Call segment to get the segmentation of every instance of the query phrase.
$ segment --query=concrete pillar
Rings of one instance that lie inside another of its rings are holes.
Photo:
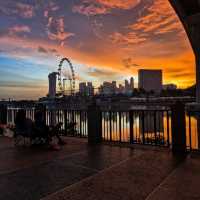
[[[88,107],[88,139],[88,144],[97,144],[102,142],[102,125],[101,120],[102,120],[101,116],[101,112],[98,106],[94,104],[93,104],[89,106]]]
[[[186,129],[185,112],[185,105],[180,102],[176,102],[176,104],[172,106],[172,124],[171,122],[172,130],[172,151],[175,153],[185,153],[186,151]]]
[[[195,55],[196,69],[196,103],[199,104],[200,104],[200,21],[199,19],[200,15],[197,14],[190,17],[188,17],[187,24],[188,32],[188,36],[190,40],[191,44],[192,47]]]

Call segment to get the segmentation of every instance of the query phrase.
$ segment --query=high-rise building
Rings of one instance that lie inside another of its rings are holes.
[[[94,88],[92,84],[92,82],[88,82],[87,85],[86,90],[87,88],[87,96],[93,96],[94,94]]]
[[[129,90],[129,84],[128,80],[125,80],[125,90]]]
[[[117,88],[117,84],[116,81],[112,81],[112,85],[115,90]]]
[[[105,81],[104,80],[103,85],[100,86],[100,88],[99,93],[105,95],[114,95],[116,92],[117,86],[116,85],[116,81],[112,81],[112,83],[110,82]]]
[[[156,93],[160,93],[162,89],[162,70],[152,70],[142,69],[138,71],[139,87],[140,89],[144,89],[144,90],[149,92],[150,91],[154,91]]]
[[[132,76],[130,79],[130,83],[128,80],[125,80],[125,88],[124,93],[127,95],[131,95],[133,91],[134,87],[134,80]]]
[[[121,84],[119,84],[118,92],[119,94],[123,94],[125,90],[124,86]]]
[[[134,78],[132,76],[130,79],[130,89],[133,90],[134,88]]]
[[[48,76],[49,82],[49,90],[48,95],[50,98],[54,98],[56,95],[56,84],[57,76],[57,72],[52,72],[54,73],[50,73]]]
[[[80,95],[81,95],[85,96],[87,92],[86,82],[83,82],[79,83],[79,91]]]
[[[93,96],[94,94],[94,88],[92,84],[92,82],[87,82],[87,85],[86,82],[82,82],[80,83],[79,84],[79,91],[80,95],[85,96]]]

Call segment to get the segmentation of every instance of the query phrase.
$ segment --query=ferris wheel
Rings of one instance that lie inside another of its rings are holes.
[[[58,87],[60,92],[58,92],[64,95],[66,94],[70,95],[73,95],[75,91],[75,74],[73,66],[71,62],[68,58],[62,58],[59,64],[58,69]]]

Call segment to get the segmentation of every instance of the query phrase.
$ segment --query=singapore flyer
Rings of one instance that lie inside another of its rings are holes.
[[[67,57],[61,59],[58,68],[58,85],[59,93],[63,95],[74,95],[75,89],[75,74],[73,66],[71,62]]]

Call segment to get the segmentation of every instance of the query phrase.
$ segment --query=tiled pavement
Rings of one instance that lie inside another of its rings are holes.
[[[44,200],[71,200],[83,199],[91,200],[95,199],[100,200],[125,199],[146,199],[150,200],[171,199],[200,199],[200,191],[198,187],[200,178],[200,160],[198,156],[194,157],[189,156],[184,160],[180,158],[173,156],[169,150],[156,148],[129,148],[105,145],[87,146],[87,140],[75,138],[66,138],[67,144],[59,151],[53,151],[43,148],[17,148],[13,146],[10,139],[0,137],[0,199],[5,200],[37,200],[42,198]]]

